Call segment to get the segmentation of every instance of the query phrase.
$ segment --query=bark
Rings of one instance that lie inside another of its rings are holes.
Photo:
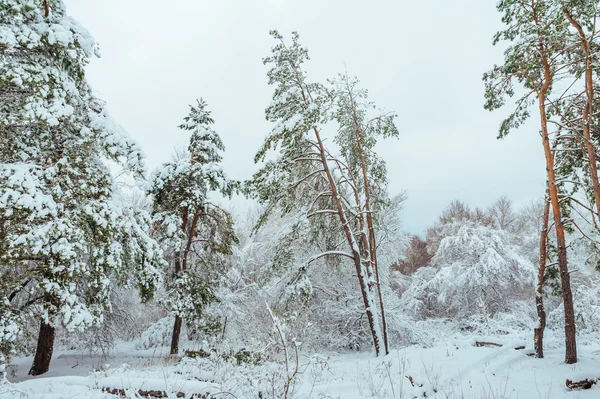
[[[491,342],[477,341],[475,343],[476,348],[477,347],[501,347],[504,345],[500,344]]]
[[[182,318],[178,315],[176,315],[173,329],[171,345],[170,351],[170,355],[178,355],[179,347],[179,343],[181,331],[182,323]]]
[[[369,273],[368,267],[363,268],[363,260],[355,238],[349,224],[350,222],[343,207],[340,194],[337,185],[327,161],[328,155],[320,135],[319,129],[313,126],[313,130],[319,151],[319,157],[329,186],[331,190],[331,195],[335,204],[335,208],[351,252],[358,279],[369,326],[373,340],[373,344],[377,357],[381,352],[381,340],[379,326],[379,322],[377,319],[377,313],[371,299],[369,284],[367,283],[365,273]],[[310,94],[306,92],[300,79],[297,80],[304,103],[308,107]]]
[[[370,184],[364,150],[362,144],[362,140],[359,121],[356,112],[356,106],[351,95],[351,88],[347,86],[351,100],[353,113],[353,119],[355,126],[355,137],[361,162],[361,169],[363,177],[363,182],[365,193],[365,201],[366,223],[368,231],[368,240],[369,256],[372,268],[375,274],[375,279],[381,317],[383,338],[385,354],[389,354],[389,349],[385,311],[379,275],[376,250],[376,239],[372,215],[370,196]]]
[[[549,193],[549,197],[551,202],[557,239],[558,251],[558,263],[560,275],[564,309],[565,337],[566,352],[565,353],[565,363],[572,364],[577,362],[576,331],[573,302],[567,258],[567,252],[565,236],[565,231],[560,208],[558,188],[556,184],[556,177],[553,154],[551,149],[548,130],[546,109],[545,105],[546,101],[546,96],[550,83],[550,70],[549,65],[545,63],[547,80],[543,90],[538,94],[538,102],[542,127],[542,139],[547,169]]]
[[[176,315],[172,333],[172,338],[170,352],[171,355],[176,355],[178,354],[180,334],[181,330],[182,321],[181,317]],[[179,276],[181,272],[181,254],[179,251],[175,253],[175,279]]]
[[[543,68],[543,79],[537,91],[539,112],[540,114],[542,142],[546,163],[549,196],[552,208],[558,247],[558,262],[563,300],[564,310],[565,336],[565,360],[567,364],[577,363],[576,330],[572,294],[568,266],[564,224],[563,223],[560,205],[558,188],[556,184],[556,176],[553,152],[550,143],[546,106],[547,96],[554,77],[550,63],[550,59],[543,35],[538,31],[540,60]],[[541,26],[534,7],[533,16],[536,25]]]
[[[594,85],[593,78],[594,68],[591,48],[588,40],[582,27],[571,15],[565,7],[564,12],[570,23],[577,31],[580,38],[581,44],[585,54],[585,82],[586,102],[584,106],[582,118],[584,123],[583,127],[583,131],[585,142],[585,147],[588,157],[588,162],[590,178],[593,186],[593,190],[596,208],[596,216],[600,221],[600,184],[598,174],[596,152],[596,148],[593,143],[591,137],[591,130],[594,99]]]
[[[187,394],[183,392],[171,393],[167,393],[166,391],[152,390],[144,390],[140,389],[136,391],[139,397],[146,398],[170,398],[174,397],[179,398],[196,398],[205,399],[214,396],[208,393],[202,394]],[[129,390],[118,388],[112,388],[106,387],[102,389],[102,392],[113,395],[121,397],[128,397]]]
[[[540,240],[539,249],[540,253],[539,257],[538,280],[536,294],[536,307],[538,319],[538,325],[534,330],[534,346],[537,359],[538,358],[544,358],[543,345],[543,340],[546,323],[546,316],[543,299],[543,292],[547,255],[547,243],[549,219],[550,204],[548,196],[548,188],[546,191],[545,199],[544,212],[542,216],[542,227],[540,235]]]
[[[313,126],[313,130],[319,151],[320,160],[331,190],[332,196],[341,225],[348,244],[351,250],[352,256],[358,279],[370,329],[375,349],[376,355],[379,356],[381,352],[381,340],[376,310],[371,298],[369,284],[367,283],[365,273],[369,272],[368,268],[363,268],[363,260],[358,245],[350,228],[349,221],[347,217],[341,201],[341,197],[337,185],[327,161],[327,152],[325,148],[318,129]],[[310,104],[301,81],[298,81],[302,97],[306,105]]]
[[[574,381],[567,379],[566,381],[566,385],[569,390],[591,389],[593,385],[596,385],[599,380],[600,379],[586,379],[579,381]]]
[[[54,327],[42,321],[40,324],[40,328],[38,338],[37,347],[33,363],[28,375],[37,376],[46,373],[49,369],[54,347],[55,331]]]
[[[362,258],[351,230],[349,226],[349,221],[347,218],[340,199],[340,195],[328,164],[326,153],[319,131],[315,128],[313,128],[318,145],[322,164],[330,187],[332,192],[332,196],[335,203],[339,218],[345,234],[348,243],[351,249],[354,263],[359,281],[362,296],[377,357],[381,351],[381,339],[378,333],[378,322],[371,301],[368,284],[365,280],[366,267],[363,272],[363,265]]]
[[[387,327],[384,304],[382,295],[376,251],[376,240],[370,203],[370,193],[366,162],[360,136],[357,135],[357,140],[361,161],[361,166],[364,180],[365,200],[366,222],[368,233],[368,244],[371,267],[375,274],[375,282],[378,298],[381,317],[383,339],[385,354],[389,354],[389,347],[387,333]]]

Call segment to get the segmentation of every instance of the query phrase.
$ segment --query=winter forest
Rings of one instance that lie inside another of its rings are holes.
[[[526,137],[527,150],[538,155],[524,162],[542,178],[527,185],[541,188],[526,201],[502,194],[484,204],[468,202],[468,193],[484,189],[474,182],[465,189],[465,198],[449,197],[419,232],[405,226],[406,215],[423,213],[424,203],[412,202],[393,163],[395,149],[408,144],[405,116],[425,107],[431,119],[446,106],[435,100],[443,86],[427,86],[429,103],[407,102],[412,109],[394,109],[368,91],[369,76],[354,76],[352,65],[339,58],[337,72],[323,77],[316,66],[323,63],[304,42],[303,30],[263,30],[270,49],[246,62],[265,69],[251,78],[269,92],[269,100],[257,104],[267,129],[224,133],[219,119],[242,119],[227,102],[200,92],[176,100],[189,104],[163,136],[184,137],[185,146],[160,147],[162,162],[149,166],[144,146],[109,112],[111,106],[89,82],[88,71],[100,55],[98,42],[66,9],[75,0],[0,0],[0,398],[218,398],[277,399],[340,398],[539,399],[600,397],[600,175],[600,0],[502,0],[484,3],[500,26],[486,46],[500,49],[498,59],[484,59],[487,68],[476,72],[481,88],[477,108],[499,119],[495,129],[479,131],[473,140],[496,139],[498,148],[515,136]],[[232,177],[227,148],[247,136],[258,136],[262,144],[244,149],[253,162],[243,178]],[[428,137],[418,136],[419,157],[434,166],[428,173],[452,173],[452,164],[439,164]],[[501,170],[485,179],[509,193],[519,192]],[[517,154],[503,158],[503,165],[520,164]],[[211,77],[198,73],[194,80],[211,81]],[[412,79],[400,75],[386,77],[391,81]],[[373,59],[372,75],[382,74]],[[418,35],[393,40],[418,41]],[[469,144],[475,157],[478,141]],[[202,63],[220,62],[208,56]]]

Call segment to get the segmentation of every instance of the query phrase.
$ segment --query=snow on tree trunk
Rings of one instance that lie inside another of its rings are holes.
[[[549,185],[549,197],[551,202],[557,240],[558,260],[564,308],[565,350],[565,363],[570,364],[577,363],[576,330],[573,301],[567,257],[567,247],[565,237],[565,231],[563,219],[561,212],[558,188],[556,184],[556,175],[554,163],[554,156],[550,145],[546,111],[546,94],[551,82],[550,67],[546,62],[545,70],[547,83],[538,96],[538,103],[542,126],[542,141],[546,162]]]
[[[536,295],[536,308],[538,319],[538,324],[534,331],[534,348],[536,353],[536,357],[540,358],[544,358],[543,343],[544,333],[546,325],[546,313],[544,308],[543,293],[544,281],[547,257],[547,245],[549,218],[550,204],[548,196],[548,190],[546,190],[544,210],[542,217],[542,225],[540,233],[539,255],[538,276]]]
[[[342,253],[354,263],[369,328],[377,355],[388,350],[385,326],[380,325],[385,318],[378,271],[374,222],[370,215],[376,201],[382,209],[387,201],[386,185],[387,181],[385,162],[376,156],[373,148],[378,138],[395,137],[398,133],[393,121],[395,114],[384,114],[372,119],[367,113],[375,107],[366,101],[366,90],[356,91],[361,98],[360,109],[348,105],[347,95],[338,83],[330,80],[331,88],[307,81],[302,65],[308,58],[307,50],[299,45],[297,32],[292,34],[292,43],[289,47],[278,32],[272,30],[271,35],[280,42],[272,49],[272,55],[264,59],[265,64],[273,64],[267,74],[270,84],[276,85],[271,105],[266,109],[267,119],[275,124],[255,158],[256,162],[265,161],[265,166],[254,176],[249,189],[260,201],[269,204],[259,226],[275,206],[280,206],[288,212],[292,209],[306,209],[307,220],[320,219],[314,224],[326,224],[330,227],[327,254]],[[338,121],[338,130],[333,140],[340,154],[333,153],[323,144],[327,137],[322,135],[322,128],[330,121]],[[279,157],[274,161],[266,161],[267,152],[274,149],[278,151]],[[373,195],[371,184],[377,188],[377,194]],[[340,246],[344,246],[346,251],[338,251]],[[357,83],[354,78],[352,88]],[[357,128],[361,131],[356,135]]]

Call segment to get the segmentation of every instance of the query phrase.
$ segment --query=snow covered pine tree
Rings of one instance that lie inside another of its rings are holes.
[[[217,299],[211,287],[211,270],[219,260],[219,255],[229,255],[233,244],[238,241],[233,231],[233,221],[229,213],[210,201],[208,197],[210,192],[218,192],[225,196],[229,196],[238,189],[239,183],[227,179],[225,174],[219,164],[222,160],[220,153],[225,149],[221,139],[211,126],[214,122],[206,108],[206,103],[200,99],[196,106],[191,106],[189,115],[185,117],[181,129],[192,132],[188,148],[188,153],[154,171],[151,177],[148,193],[154,198],[154,223],[159,226],[159,235],[164,246],[171,255],[174,267],[174,278],[169,289],[165,302],[175,316],[170,355],[177,355],[179,351],[179,342],[183,318],[187,318],[189,322],[198,321],[207,317],[203,313],[205,307]]]
[[[268,151],[279,147],[276,161],[268,161],[249,183],[249,189],[260,201],[268,204],[266,215],[278,205],[288,211],[295,208],[305,209],[307,217],[323,224],[323,231],[340,235],[338,242],[345,242],[345,248],[330,247],[324,252],[310,258],[301,273],[312,263],[320,259],[335,256],[350,259],[354,264],[376,353],[388,353],[388,347],[384,308],[381,294],[376,252],[375,217],[388,201],[386,190],[387,180],[385,162],[374,153],[373,148],[379,138],[396,137],[398,132],[394,124],[394,114],[382,114],[370,119],[368,111],[374,108],[372,103],[366,101],[366,91],[357,89],[357,80],[342,76],[329,87],[309,82],[302,65],[308,58],[308,51],[298,43],[298,33],[293,33],[292,44],[288,46],[278,32],[272,30],[271,35],[279,42],[272,50],[272,55],[263,61],[272,66],[268,73],[269,83],[275,86],[272,104],[266,110],[267,119],[277,124],[268,136],[255,158],[256,162],[265,161]],[[329,122],[337,122],[338,131],[334,139],[342,155],[335,157],[324,144],[322,129]]]
[[[60,324],[70,330],[102,322],[103,311],[110,310],[109,294],[114,278],[127,279],[134,273],[144,300],[151,297],[159,275],[157,267],[163,262],[160,247],[148,236],[149,218],[143,211],[134,209],[123,201],[105,160],[114,161],[140,180],[144,177],[143,155],[124,130],[110,118],[103,102],[94,97],[85,79],[84,68],[92,57],[99,54],[94,40],[82,26],[67,15],[62,0],[0,0],[0,292],[2,303],[2,328],[7,331],[7,321],[31,316],[41,321],[36,354],[29,374],[38,375],[48,371],[53,350],[55,327]],[[2,340],[0,347],[8,353],[12,346]],[[0,340],[14,337],[3,332]],[[8,325],[8,331],[15,331],[13,323]]]

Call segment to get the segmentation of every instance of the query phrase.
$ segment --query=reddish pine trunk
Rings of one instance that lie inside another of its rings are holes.
[[[542,227],[540,235],[540,248],[537,291],[536,292],[536,307],[538,318],[538,326],[534,330],[534,346],[537,358],[544,358],[543,345],[543,340],[546,323],[546,316],[543,299],[543,291],[547,254],[547,243],[550,203],[548,197],[548,190],[546,190],[544,212],[542,218]]]
[[[538,102],[542,127],[542,138],[547,168],[549,195],[552,207],[558,246],[558,263],[560,275],[564,309],[565,337],[565,363],[570,364],[577,363],[576,331],[573,302],[567,258],[567,253],[564,224],[563,223],[559,201],[559,195],[556,183],[556,176],[553,156],[549,140],[546,109],[545,105],[546,101],[546,94],[550,85],[551,81],[550,69],[549,64],[545,62],[546,83],[538,96]]]
[[[546,40],[539,34],[539,51],[544,74],[542,84],[537,90],[541,127],[541,134],[546,164],[549,197],[553,213],[558,248],[558,262],[563,300],[564,311],[565,345],[565,360],[567,364],[577,363],[576,331],[573,302],[567,258],[567,252],[565,236],[565,230],[562,218],[553,154],[550,143],[548,124],[548,116],[546,110],[547,95],[553,82],[553,74],[547,48]],[[539,22],[534,10],[534,22],[539,26]]]
[[[37,376],[46,373],[49,369],[54,347],[55,331],[54,327],[41,321],[36,352],[32,366],[29,372],[29,375]]]

